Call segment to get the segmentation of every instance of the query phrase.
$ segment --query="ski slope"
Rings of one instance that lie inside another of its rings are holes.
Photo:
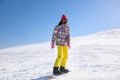
[[[106,30],[96,33],[84,36],[79,37],[71,38],[71,48],[69,51],[69,56],[67,68],[71,70],[71,72],[67,74],[56,77],[54,80],[120,80],[120,28],[114,28],[112,29]],[[55,49],[51,49],[50,46],[50,42],[46,42],[44,43],[34,44],[18,46],[10,48],[2,49],[0,49],[0,80],[47,80],[45,76],[52,75],[53,65],[57,55],[57,51],[55,47]]]

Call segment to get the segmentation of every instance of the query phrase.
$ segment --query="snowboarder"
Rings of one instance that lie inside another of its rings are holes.
[[[52,50],[55,46],[56,43],[57,47],[58,55],[57,57],[53,68],[53,74],[55,75],[59,75],[63,73],[68,73],[69,71],[70,70],[66,69],[66,64],[68,57],[68,46],[70,49],[70,35],[69,26],[67,25],[68,19],[66,15],[64,14],[63,14],[59,23],[55,28],[53,32],[51,44],[51,46]]]

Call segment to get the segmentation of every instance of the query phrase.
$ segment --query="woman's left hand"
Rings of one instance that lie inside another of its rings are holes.
[[[68,42],[67,46],[70,48],[70,44]]]

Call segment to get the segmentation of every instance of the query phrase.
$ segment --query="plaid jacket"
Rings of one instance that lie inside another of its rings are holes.
[[[63,25],[57,25],[54,30],[53,32],[52,39],[52,43],[55,43],[56,45],[67,46],[68,43],[70,43],[70,32],[69,27],[65,24],[61,24]]]

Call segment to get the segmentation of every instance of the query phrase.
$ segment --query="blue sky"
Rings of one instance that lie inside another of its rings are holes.
[[[82,36],[100,31],[114,27],[119,27],[120,25],[120,0],[0,0],[0,48],[4,48],[21,45],[31,44],[44,42],[52,40],[51,39],[52,33],[55,26],[56,25],[57,25],[60,20],[61,16],[65,13],[68,17],[69,21],[68,20],[68,24],[70,27],[71,33],[71,37]]]

